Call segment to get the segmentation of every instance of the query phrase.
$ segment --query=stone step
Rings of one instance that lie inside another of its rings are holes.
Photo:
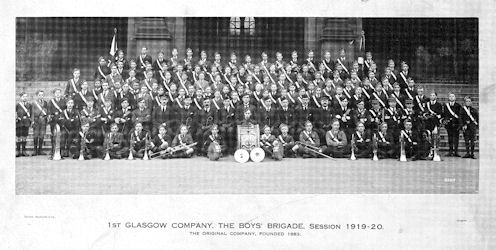
[[[445,129],[441,129],[440,132],[440,144],[439,146],[441,151],[447,151],[448,148],[447,133]],[[50,132],[48,128],[47,127],[47,132],[44,138],[44,148],[50,148],[51,146],[50,136]],[[27,140],[27,149],[32,150],[33,144],[32,134],[32,130],[31,129],[28,137]],[[465,148],[464,140],[463,135],[464,134],[460,133],[459,138],[459,149],[463,152]],[[476,145],[476,151],[478,151],[479,147],[479,135],[477,135],[476,140],[477,140]]]

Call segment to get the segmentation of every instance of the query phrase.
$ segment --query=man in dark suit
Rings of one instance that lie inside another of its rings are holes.
[[[69,157],[69,147],[73,137],[76,135],[79,130],[80,126],[79,112],[74,108],[74,102],[72,99],[68,99],[66,103],[67,108],[62,112],[63,125],[63,129],[61,129],[61,144],[60,146],[62,154],[61,153],[62,157]]]
[[[296,131],[296,135],[299,136],[302,131],[306,129],[305,128],[306,121],[313,121],[312,112],[312,111],[309,106],[309,97],[306,93],[301,97],[302,103],[301,101],[301,105],[298,106],[295,111],[296,115],[296,127],[297,125]],[[299,138],[295,138],[295,140],[297,139]]]
[[[227,147],[227,153],[233,152],[235,147],[235,133],[236,129],[235,127],[236,121],[235,112],[235,108],[232,107],[230,99],[226,97],[223,101],[224,106],[219,110],[218,115],[218,119],[219,131],[221,135],[225,139]]]
[[[448,135],[448,139],[449,151],[446,156],[450,156],[461,157],[458,153],[459,136],[460,130],[462,123],[460,116],[461,109],[461,105],[456,102],[456,97],[454,93],[450,92],[448,95],[448,101],[445,105],[442,115],[443,122],[447,131]]]
[[[203,145],[203,138],[207,138],[210,133],[210,132],[212,125],[217,123],[217,110],[214,108],[209,106],[212,104],[210,99],[207,98],[203,100],[203,109],[199,111],[199,127],[197,131],[196,132],[195,140],[199,145]]]
[[[86,82],[81,78],[80,77],[80,69],[78,68],[74,68],[73,71],[73,78],[69,80],[68,81],[66,85],[65,92],[65,94],[64,92],[66,98],[75,98],[78,93],[81,89],[81,86],[83,82]]]
[[[152,112],[152,135],[154,136],[158,134],[158,131],[160,126],[164,126],[168,129],[171,125],[172,121],[172,116],[174,115],[174,111],[171,106],[168,105],[168,96],[164,95],[160,97],[160,106],[157,106]],[[169,136],[173,136],[173,131],[169,131]]]
[[[433,91],[430,95],[430,99],[426,104],[426,110],[427,116],[426,114],[427,119],[425,121],[425,128],[430,131],[432,132],[435,127],[439,127],[443,112],[443,108],[442,104],[437,101],[437,93]]]
[[[332,110],[329,104],[329,99],[326,95],[321,98],[321,107],[319,108],[315,108],[313,112],[314,114],[315,125],[315,129],[319,135],[321,141],[325,141],[325,135],[327,131],[331,129],[331,124],[333,117]]]
[[[144,70],[146,66],[146,63],[152,63],[152,58],[149,54],[148,56],[148,51],[146,47],[143,47],[141,50],[141,54],[138,56],[136,60],[137,68],[140,69]]]
[[[462,126],[465,143],[466,149],[466,153],[462,158],[469,158],[476,159],[474,153],[476,138],[476,134],[478,126],[479,120],[478,111],[472,106],[472,102],[471,97],[467,96],[463,99],[465,100],[465,105],[463,106],[460,114],[463,126]]]
[[[277,119],[278,118],[276,109],[272,103],[272,101],[270,97],[265,97],[263,101],[266,104],[261,107],[259,111],[258,122],[262,128],[266,126],[269,126],[271,130],[271,134],[274,135],[278,135],[279,133],[278,129],[279,130],[277,126],[279,123]]]
[[[150,108],[146,107],[144,98],[140,98],[139,100],[138,98],[138,108],[133,111],[133,113],[132,120],[135,127],[138,122],[139,122],[145,131],[150,131],[151,123],[151,113]]]
[[[277,120],[282,124],[286,124],[288,128],[288,134],[294,137],[295,136],[296,126],[296,116],[294,110],[289,108],[289,100],[283,97],[282,99],[281,97],[281,108],[277,113],[278,117]]]
[[[246,93],[242,95],[242,103],[240,103],[236,109],[236,120],[239,121],[243,120],[245,116],[244,117],[244,113],[248,108],[251,112],[251,118],[256,120],[257,118],[257,116],[255,115],[257,111],[257,108],[253,105],[250,102],[250,95]]]

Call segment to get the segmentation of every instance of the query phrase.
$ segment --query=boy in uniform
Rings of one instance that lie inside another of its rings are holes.
[[[16,107],[16,157],[21,156],[26,156],[26,141],[29,131],[31,124],[31,105],[27,101],[28,96],[25,92],[21,92],[19,96],[20,96],[20,100]]]
[[[466,149],[466,153],[462,158],[469,158],[476,159],[474,152],[475,147],[476,135],[476,131],[478,127],[479,118],[478,117],[478,113],[476,109],[472,107],[471,97],[467,96],[463,99],[465,100],[465,104],[462,108],[460,114],[463,126],[462,126],[465,143]]]
[[[33,156],[42,155],[43,141],[46,133],[48,112],[47,107],[47,103],[44,99],[44,93],[41,89],[36,92],[36,100],[33,101],[32,107],[31,116],[33,131],[33,137],[34,145]]]

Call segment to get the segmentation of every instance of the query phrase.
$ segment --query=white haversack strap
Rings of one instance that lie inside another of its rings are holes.
[[[424,110],[423,103],[421,101],[419,96],[415,96],[417,97],[415,98],[422,112],[424,112],[425,108]]]
[[[78,92],[77,88],[76,87],[74,79],[71,79],[71,84],[74,90],[74,92]]]
[[[316,104],[316,106],[320,108],[321,106],[319,102],[318,101],[315,96],[312,96],[313,99],[315,104]]]
[[[98,70],[101,76],[104,78],[106,77],[102,70],[101,69],[100,65],[99,67],[98,65]]]
[[[409,142],[411,143],[412,141],[410,137],[408,135],[403,129],[401,132],[401,134],[405,137],[406,137]]]
[[[307,137],[309,141],[313,144],[316,142],[310,137],[310,136],[306,130],[302,132],[307,136]]]
[[[427,101],[427,106],[428,110],[431,114],[438,115],[431,109],[430,104],[430,100],[428,103]]]
[[[322,62],[327,70],[332,72],[332,71],[327,65],[325,62],[325,60],[322,61]]]
[[[339,142],[335,136],[333,134],[331,130],[328,132],[330,135],[332,140],[336,142]]]
[[[386,107],[385,103],[377,96],[376,92],[373,93],[373,94],[376,99],[380,102],[383,107]]]
[[[464,107],[463,107],[470,119],[477,125],[478,125],[477,121],[476,121],[469,110],[465,105]]]
[[[37,107],[43,114],[43,115],[47,115],[47,114],[36,100],[35,103]]]
[[[409,90],[407,88],[406,92],[409,98],[409,99],[413,100],[413,96],[411,95]]]
[[[83,101],[84,101],[85,104],[88,105],[88,103],[86,99],[82,93],[80,92],[78,92],[78,93]]]
[[[339,63],[348,74],[349,72],[347,68],[346,68],[344,64],[343,64],[339,58],[338,57],[338,61]]]
[[[404,74],[402,73],[404,72],[400,72],[400,76],[401,76],[405,83],[409,83],[408,82]]]
[[[60,112],[62,112],[62,110],[61,109],[55,101],[53,98],[51,101],[55,108]]]
[[[28,116],[30,116],[30,113],[29,112],[22,102],[19,103],[21,107],[25,112],[27,115]]]
[[[294,104],[295,101],[293,97],[292,97],[290,93],[287,93],[288,98],[292,101],[290,102],[293,102]]]
[[[384,136],[380,130],[378,133],[380,137],[383,142],[386,142],[386,140]]]
[[[450,103],[446,103],[447,108],[451,115],[458,119],[459,118],[457,114],[455,114],[453,110],[451,108],[449,104]]]
[[[404,108],[404,107],[400,100],[398,99],[395,93],[392,94],[396,101],[401,107],[403,110]]]
[[[359,140],[362,140],[362,137],[358,131],[356,133],[357,137],[358,135]]]

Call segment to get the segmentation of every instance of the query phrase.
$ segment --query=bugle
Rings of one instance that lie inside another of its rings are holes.
[[[86,144],[85,133],[81,133],[81,137],[80,150],[80,154],[78,160],[85,160],[84,157],[84,153],[86,149],[85,150]]]
[[[133,154],[132,152],[134,145],[134,138],[133,140],[134,133],[132,133],[130,137],[130,144],[129,151],[129,155],[127,159],[130,160],[134,160]]]
[[[332,159],[335,160],[334,158],[328,155],[322,153],[321,149],[312,145],[310,145],[306,143],[300,141],[296,141],[296,143],[304,147],[308,150],[326,158]]]
[[[351,155],[350,160],[356,160],[355,151],[354,153],[355,149],[355,133],[352,134],[351,145]]]
[[[435,127],[432,133],[433,147],[433,156],[432,160],[437,162],[441,161],[441,159],[438,153],[438,145],[437,147],[438,141],[438,127]]]
[[[148,152],[149,142],[149,137],[148,132],[145,136],[144,154],[142,159],[145,160],[149,160]]]
[[[406,162],[407,160],[405,150],[405,145],[403,133],[400,134],[400,140],[399,138],[400,144],[400,162]]]
[[[55,144],[54,149],[54,153],[52,159],[53,160],[61,160],[60,143],[61,137],[60,126],[61,125],[57,124],[55,126],[54,137],[54,141]]]
[[[372,160],[377,161],[378,161],[378,157],[377,155],[378,147],[377,136],[374,132],[372,144],[373,148],[373,156]]]
[[[197,142],[195,142],[188,145],[179,145],[172,147],[170,147],[166,149],[150,154],[150,157],[153,158],[160,155],[163,156],[169,156],[176,152],[177,152],[189,149],[192,147],[197,145]]]
[[[111,133],[109,133],[108,136],[108,141],[106,147],[106,156],[105,154],[104,160],[110,160],[110,155],[109,155],[111,140],[110,141],[111,137]]]

